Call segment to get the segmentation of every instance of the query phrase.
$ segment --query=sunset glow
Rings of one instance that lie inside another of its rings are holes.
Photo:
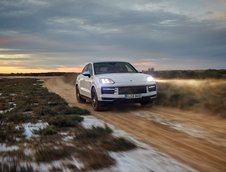
[[[25,69],[13,67],[1,67],[1,73],[39,73],[54,72],[73,72],[80,73],[82,69],[80,68],[61,68],[53,70],[51,68],[50,70],[44,69]]]
[[[79,72],[84,64],[91,61],[110,61],[117,60],[128,61],[140,70],[146,70],[153,67],[155,70],[196,69],[226,69],[226,43],[225,39],[226,35],[226,5],[225,1],[219,0],[201,0],[197,1],[173,0],[166,1],[134,0],[99,1],[95,0],[91,1],[74,1],[68,0],[62,1],[58,0],[54,1],[46,0],[41,1],[37,0],[24,0],[12,1],[2,0],[0,3],[0,20],[1,24],[0,31],[0,73],[35,72],[53,72],[57,71],[74,72]]]

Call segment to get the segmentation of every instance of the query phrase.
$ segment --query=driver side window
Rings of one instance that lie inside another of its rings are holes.
[[[88,64],[88,67],[87,72],[88,70],[91,76],[93,75],[92,64]]]

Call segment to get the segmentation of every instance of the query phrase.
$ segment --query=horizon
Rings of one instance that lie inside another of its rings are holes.
[[[52,1],[48,0],[19,0],[15,2],[6,0],[0,1],[0,20],[1,24],[0,31],[0,73],[25,73],[64,72],[80,72],[86,62],[93,61],[128,61],[139,70],[153,68],[158,71],[165,70],[191,70],[226,69],[226,26],[226,1],[218,0],[193,0],[189,1],[181,0],[158,1],[154,0],[117,0],[113,1],[101,0],[85,0],[81,1],[77,0],[72,1],[68,0],[63,1],[59,0]]]
[[[0,72],[0,75],[5,75],[3,74],[10,75],[17,74],[15,75],[24,74],[43,74],[54,73],[52,74],[57,73],[81,73],[81,70],[80,72],[66,71],[68,72],[60,71],[50,71],[46,72],[17,72],[5,73]],[[226,71],[226,69],[180,69],[164,70],[155,70],[155,68],[153,72],[162,72],[177,71],[222,71],[222,70]],[[145,70],[145,69],[141,70],[137,70],[140,72],[148,72],[148,69]]]

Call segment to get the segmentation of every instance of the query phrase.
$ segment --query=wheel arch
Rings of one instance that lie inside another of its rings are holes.
[[[91,99],[92,97],[92,93],[94,89],[95,91],[98,99],[100,102],[100,93],[97,86],[94,84],[92,84],[90,93]]]
[[[75,83],[75,91],[77,88],[80,92],[79,84],[77,83]]]
[[[96,90],[96,88],[94,84],[91,86],[90,94],[91,92],[91,97],[92,95],[93,90],[97,91]]]

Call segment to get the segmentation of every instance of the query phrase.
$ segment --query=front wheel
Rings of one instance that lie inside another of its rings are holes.
[[[95,88],[92,88],[91,95],[91,102],[92,106],[95,111],[99,111],[102,110],[101,102],[99,101],[98,100],[97,94]]]

